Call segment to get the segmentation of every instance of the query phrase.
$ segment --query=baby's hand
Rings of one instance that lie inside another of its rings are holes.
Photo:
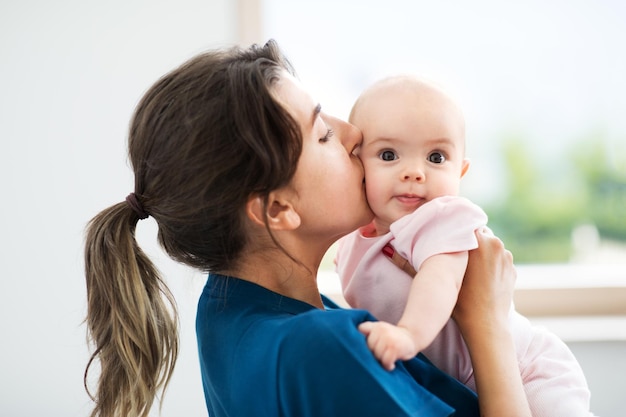
[[[390,371],[394,369],[396,360],[407,360],[412,358],[418,353],[416,345],[409,331],[405,328],[396,326],[386,322],[367,322],[361,323],[358,327],[359,331],[367,337],[367,345],[384,368]]]

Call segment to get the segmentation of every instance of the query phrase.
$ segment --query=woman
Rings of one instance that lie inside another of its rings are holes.
[[[136,244],[134,230],[138,220],[152,215],[159,225],[159,241],[172,258],[210,274],[198,306],[197,329],[202,377],[210,416],[282,415],[305,416],[386,415],[411,416],[479,415],[475,395],[419,357],[398,365],[394,372],[386,372],[372,356],[356,326],[374,318],[365,311],[339,309],[319,293],[316,283],[317,269],[326,250],[336,240],[373,218],[365,199],[362,166],[353,153],[362,139],[359,131],[347,123],[322,113],[320,105],[299,85],[290,66],[272,40],[263,47],[215,51],[196,57],[160,80],[143,96],[130,126],[129,151],[135,175],[135,191],[123,202],[104,210],[90,222],[86,239],[86,270],[89,305],[87,321],[101,369],[93,416],[146,416],[158,391],[167,385],[177,355],[177,334],[171,296],[151,263]],[[481,413],[486,416],[529,416],[506,320],[514,276],[511,257],[496,238],[478,232],[480,250],[473,252],[455,316],[470,348],[475,367]]]

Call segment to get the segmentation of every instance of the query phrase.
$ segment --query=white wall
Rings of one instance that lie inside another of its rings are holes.
[[[25,0],[0,2],[0,181],[2,194],[0,208],[0,340],[0,416],[14,417],[42,415],[70,417],[88,415],[90,405],[81,383],[88,354],[82,321],[86,312],[82,257],[83,230],[87,221],[101,209],[123,200],[133,187],[132,177],[126,161],[126,134],[131,113],[140,96],[157,78],[195,53],[208,48],[233,43],[237,35],[235,2],[227,0],[110,0],[103,2],[72,0]],[[182,353],[163,407],[163,416],[207,415],[197,365],[195,337],[193,328],[197,292],[203,278],[162,258],[159,264],[169,278],[181,310]],[[153,238],[155,226],[150,219],[139,224],[138,232],[148,251],[158,254]]]
[[[591,408],[595,415],[602,417],[619,417],[624,415],[624,409],[626,402],[623,376],[626,372],[626,341],[588,341],[586,342],[570,342],[568,345],[576,357],[584,371],[588,382],[591,394]]]

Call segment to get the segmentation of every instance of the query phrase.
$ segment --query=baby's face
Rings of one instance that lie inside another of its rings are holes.
[[[386,233],[390,224],[401,217],[412,212],[426,202],[443,195],[458,195],[461,179],[468,167],[468,162],[464,157],[464,119],[458,107],[439,90],[414,80],[396,80],[372,87],[360,98],[352,113],[351,122],[362,130],[364,140],[359,155],[364,164],[368,202],[376,217],[375,221],[378,233]]]

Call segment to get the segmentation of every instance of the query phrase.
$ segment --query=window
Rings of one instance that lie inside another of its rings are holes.
[[[626,123],[623,113],[626,103],[626,56],[618,51],[626,50],[626,5],[618,2],[527,2],[514,4],[488,0],[474,2],[344,1],[285,2],[276,0],[254,2],[262,14],[259,40],[276,39],[293,63],[301,79],[328,111],[346,118],[355,98],[369,84],[380,77],[400,72],[422,74],[444,85],[458,100],[466,112],[468,157],[473,161],[461,193],[482,206],[490,216],[490,225],[514,254],[518,264],[555,263],[596,263],[626,265]]]

